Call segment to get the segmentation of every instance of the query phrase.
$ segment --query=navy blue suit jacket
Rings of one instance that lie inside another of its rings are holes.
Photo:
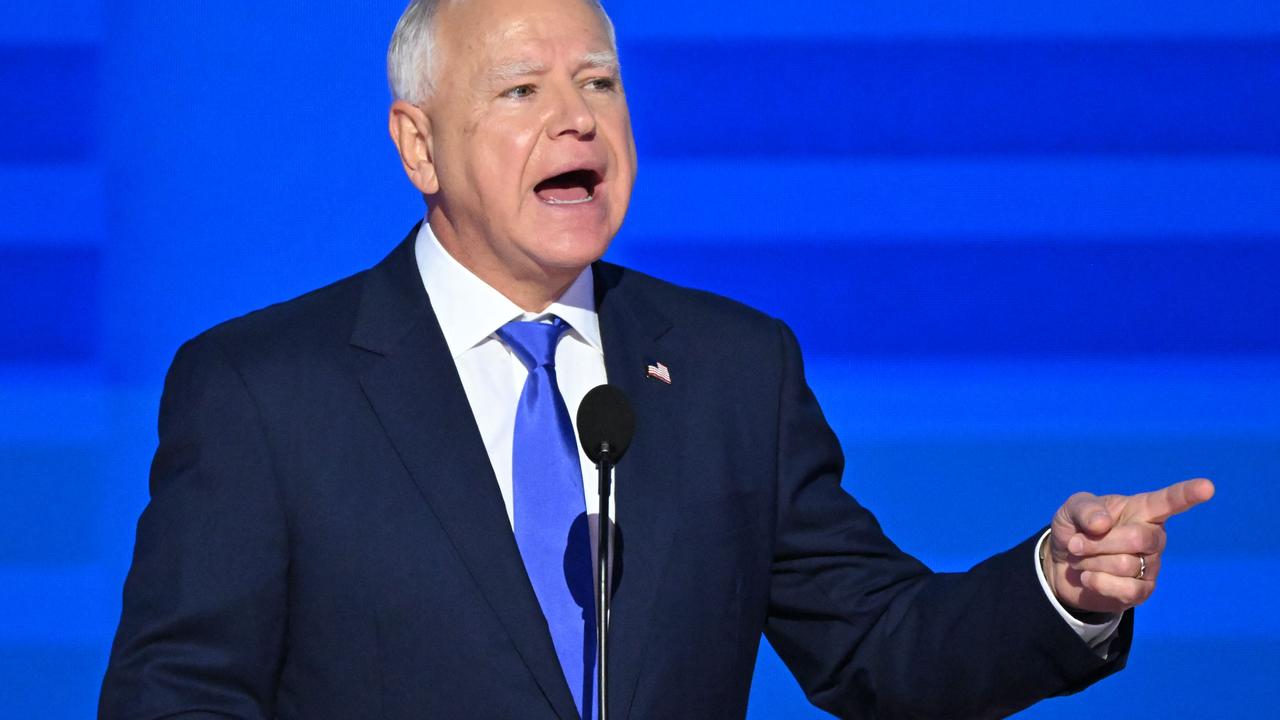
[[[329,287],[218,326],[181,347],[165,383],[148,506],[139,521],[135,554],[99,706],[103,718],[505,718],[570,720],[576,713],[517,549],[487,455],[430,303],[414,264],[412,233],[383,263]],[[1034,575],[1032,538],[962,574],[934,574],[886,540],[873,516],[840,488],[843,455],[804,379],[797,343],[783,323],[723,298],[670,285],[607,263],[595,265],[598,307],[608,378],[630,395],[637,417],[637,433],[615,481],[621,556],[611,622],[611,714],[618,720],[742,718],[761,632],[767,636],[815,703],[842,717],[986,717],[1003,715],[1045,696],[1073,692],[1122,666],[1131,633],[1127,618],[1107,660],[1090,651],[1051,608]],[[646,364],[658,360],[671,367],[672,385],[646,378]]]

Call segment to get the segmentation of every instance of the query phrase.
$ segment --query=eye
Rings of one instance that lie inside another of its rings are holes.
[[[524,84],[505,90],[501,95],[504,97],[514,99],[521,99],[529,97],[533,95],[535,90],[534,86],[530,84]]]
[[[599,78],[593,78],[587,81],[586,87],[590,89],[606,92],[613,91],[617,86],[617,82],[614,78],[608,77],[601,77]]]

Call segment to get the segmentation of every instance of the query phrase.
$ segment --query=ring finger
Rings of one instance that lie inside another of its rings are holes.
[[[1138,578],[1146,580],[1153,580],[1158,573],[1160,563],[1159,554],[1148,555],[1140,557],[1133,554],[1114,554],[1110,555],[1100,555],[1081,558],[1073,558],[1069,566],[1075,570],[1099,572],[1122,578]]]

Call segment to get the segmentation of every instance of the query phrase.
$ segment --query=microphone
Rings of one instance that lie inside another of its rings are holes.
[[[585,395],[577,413],[577,425],[581,443],[587,456],[598,465],[607,454],[610,463],[616,464],[628,450],[635,428],[635,417],[630,404],[623,391],[614,385],[604,384],[594,388]]]
[[[609,517],[609,486],[612,467],[623,457],[630,445],[635,429],[635,415],[623,391],[614,385],[604,384],[591,389],[582,400],[577,413],[577,427],[581,444],[586,454],[597,465],[599,488],[596,609],[597,646],[598,720],[607,720],[607,624],[610,604],[609,549],[612,526]]]

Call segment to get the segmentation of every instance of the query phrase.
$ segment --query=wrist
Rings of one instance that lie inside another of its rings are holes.
[[[1051,541],[1051,535],[1046,533],[1040,543],[1038,550],[1038,557],[1040,564],[1041,571],[1046,583],[1055,597],[1061,602],[1062,598],[1057,588],[1057,575],[1055,566],[1049,550],[1049,545]]]
[[[1039,558],[1043,575],[1050,590],[1058,601],[1064,611],[1082,623],[1093,625],[1099,625],[1107,623],[1115,617],[1113,613],[1089,611],[1080,609],[1069,604],[1058,589],[1059,577],[1057,570],[1057,564],[1049,550],[1050,536],[1046,536],[1039,549]]]

